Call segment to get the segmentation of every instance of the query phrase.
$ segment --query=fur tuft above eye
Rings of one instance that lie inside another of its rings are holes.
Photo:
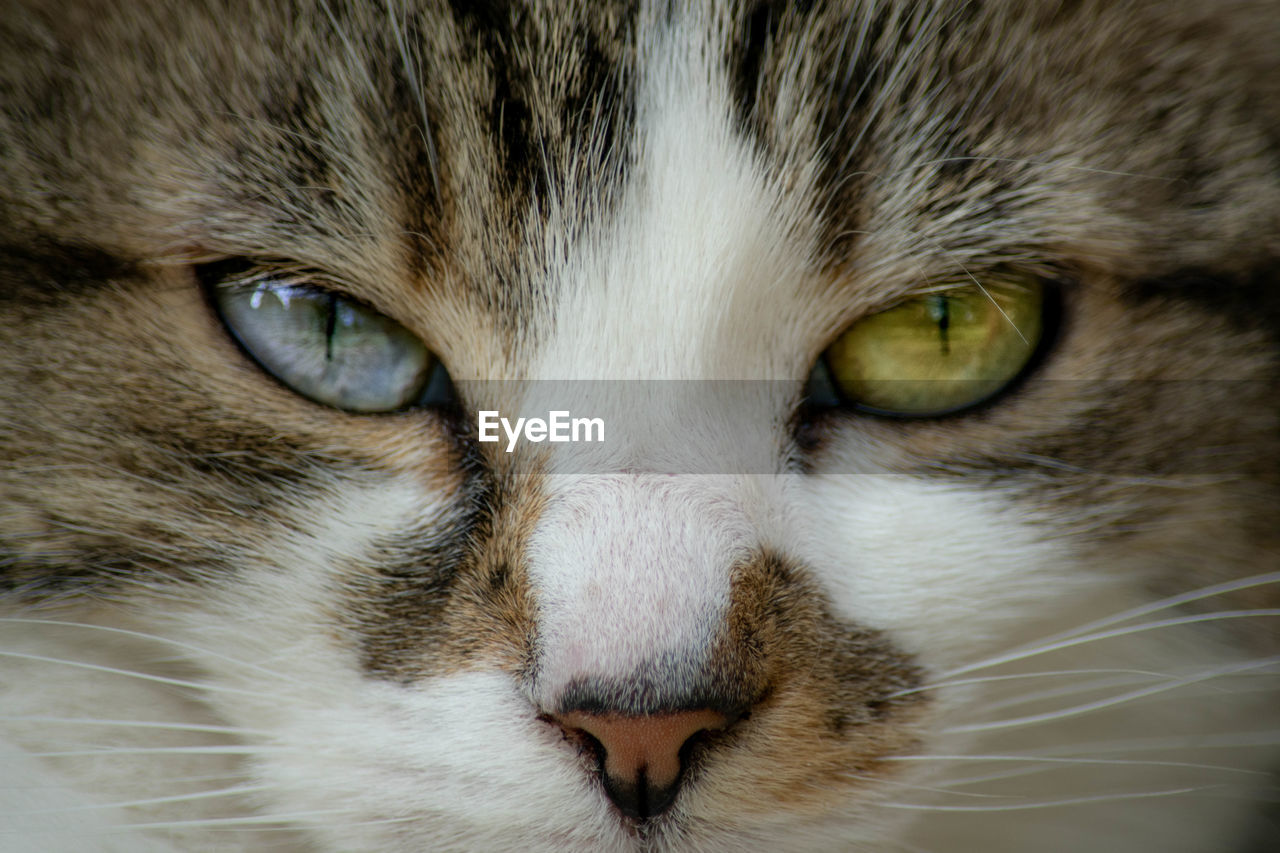
[[[1045,292],[1039,281],[1027,278],[978,285],[948,286],[921,295],[855,322],[822,354],[810,383],[819,404],[845,405],[874,414],[896,417],[929,417],[958,413],[988,400],[1011,384],[1029,366],[1045,334]]]
[[[415,406],[442,405],[452,401],[452,387],[443,365],[406,327],[349,297],[306,282],[299,276],[252,272],[224,277],[211,275],[210,294],[222,321],[241,347],[268,373],[295,392],[315,402],[354,413],[387,413]]]

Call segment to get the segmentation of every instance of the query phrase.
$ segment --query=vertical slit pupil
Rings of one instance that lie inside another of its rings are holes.
[[[325,335],[326,361],[333,362],[333,339],[336,327],[337,303],[337,296],[330,292],[327,296],[327,305]]]
[[[944,294],[935,294],[930,297],[928,308],[930,316],[934,321],[938,328],[941,351],[943,355],[949,355],[950,351],[948,330],[950,318],[949,311],[949,298]]]

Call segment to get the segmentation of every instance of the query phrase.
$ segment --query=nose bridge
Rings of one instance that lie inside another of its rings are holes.
[[[539,652],[538,701],[545,707],[557,706],[571,686],[587,683],[637,684],[637,675],[655,668],[696,673],[718,634],[729,600],[732,568],[755,549],[757,533],[742,502],[750,494],[731,476],[670,476],[636,473],[553,477],[548,485],[548,504],[529,543],[529,572],[539,604],[538,644]]]

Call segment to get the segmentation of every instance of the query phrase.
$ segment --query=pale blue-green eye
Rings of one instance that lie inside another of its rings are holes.
[[[212,292],[225,324],[247,352],[267,371],[296,392],[316,402],[353,412],[368,413],[395,411],[420,401],[436,373],[442,373],[435,358],[413,334],[396,322],[355,301],[315,286],[264,279],[218,285]]]

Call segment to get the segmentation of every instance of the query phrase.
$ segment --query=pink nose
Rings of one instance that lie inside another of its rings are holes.
[[[575,711],[552,715],[552,719],[568,732],[581,732],[598,744],[602,775],[606,792],[622,813],[634,819],[642,819],[661,813],[674,802],[681,781],[683,749],[692,737],[701,731],[724,728],[731,721],[726,715],[709,709],[700,709],[651,715],[631,716]]]

